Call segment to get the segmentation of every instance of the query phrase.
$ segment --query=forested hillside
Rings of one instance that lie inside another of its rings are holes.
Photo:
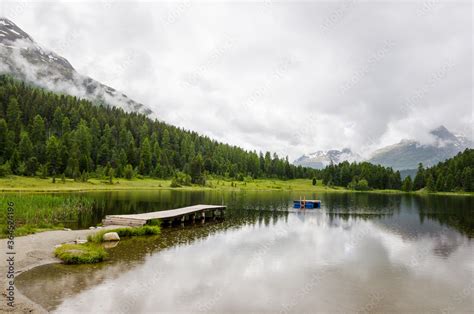
[[[413,189],[417,190],[425,187],[428,190],[433,192],[438,191],[448,192],[455,191],[459,191],[474,192],[474,149],[466,149],[465,151],[457,154],[456,156],[438,164],[430,168],[426,169],[420,163],[418,171],[413,183]]]
[[[350,163],[346,161],[336,165],[332,164],[323,169],[318,172],[318,176],[322,179],[324,184],[329,185],[340,186],[360,190],[365,190],[370,188],[379,189],[401,189],[401,179],[399,171],[394,172],[392,168],[385,167],[378,165],[374,165],[367,162],[358,163],[356,162]]]
[[[204,136],[172,126],[157,120],[152,120],[141,114],[125,112],[121,109],[94,105],[88,101],[65,95],[60,95],[30,86],[6,76],[0,76],[0,174],[12,173],[18,175],[64,176],[77,179],[86,179],[90,176],[103,176],[130,177],[137,173],[144,176],[163,178],[186,174],[196,183],[203,183],[206,174],[236,178],[246,176],[257,178],[311,178],[315,170],[291,165],[286,158],[279,158],[276,154],[249,152],[238,147],[220,143]]]
[[[423,189],[430,192],[455,192],[459,191],[470,192],[474,192],[474,149],[467,149],[463,152],[459,153],[455,156],[430,168],[425,169],[421,163],[414,181],[408,175],[401,183],[400,172],[395,171],[391,168],[372,164],[367,162],[357,163],[342,162],[336,165],[332,164],[323,169],[316,172],[317,178],[322,179],[325,185],[340,186],[358,190],[377,189],[400,189],[407,192],[416,191]]]

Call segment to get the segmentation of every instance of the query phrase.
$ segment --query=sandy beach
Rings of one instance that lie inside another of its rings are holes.
[[[62,262],[54,256],[54,250],[56,245],[73,241],[77,239],[86,239],[88,235],[95,233],[97,229],[91,230],[88,229],[84,230],[74,230],[68,231],[62,230],[48,231],[15,238],[15,277],[35,267],[51,263],[58,263]],[[26,297],[17,289],[15,289],[15,299],[13,307],[7,305],[6,293],[7,283],[5,279],[8,269],[6,258],[7,239],[0,239],[0,251],[2,255],[2,262],[0,266],[0,272],[2,275],[2,301],[0,307],[0,312],[5,313],[47,313],[43,308]],[[113,229],[121,226],[107,226],[102,229]]]

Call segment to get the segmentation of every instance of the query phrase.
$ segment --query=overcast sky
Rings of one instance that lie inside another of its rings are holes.
[[[287,3],[268,0],[263,2],[201,3],[191,2],[167,3],[111,1],[42,2],[2,2],[0,14],[9,18],[40,44],[67,58],[77,71],[122,91],[133,99],[149,106],[159,119],[247,149],[270,150],[294,159],[302,154],[322,149],[339,149],[348,147],[364,155],[381,146],[398,142],[401,138],[413,138],[429,142],[428,131],[442,124],[455,133],[462,133],[472,138],[473,117],[472,82],[472,18],[473,10],[471,1],[359,1],[309,2]]]

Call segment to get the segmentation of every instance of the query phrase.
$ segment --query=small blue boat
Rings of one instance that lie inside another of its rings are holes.
[[[321,201],[319,200],[295,200],[293,206],[293,208],[300,209],[310,209],[321,208]]]

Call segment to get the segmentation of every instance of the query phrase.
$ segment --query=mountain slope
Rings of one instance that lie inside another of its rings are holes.
[[[345,149],[339,150],[317,151],[313,153],[301,156],[293,162],[295,165],[299,165],[316,169],[322,169],[331,163],[336,164],[345,161],[351,162],[360,160],[360,156],[354,153],[348,148],[343,148]]]
[[[102,179],[111,174],[115,177],[130,177],[138,173],[144,177],[175,178],[177,184],[189,184],[188,174],[193,182],[203,184],[204,174],[237,179],[248,175],[256,178],[311,178],[315,175],[313,169],[291,166],[286,158],[280,158],[273,153],[268,165],[266,160],[261,160],[256,152],[250,152],[236,146],[225,144],[198,134],[143,115],[128,113],[116,107],[97,106],[89,101],[75,97],[48,92],[5,75],[0,75],[0,113],[9,112],[0,118],[0,176],[9,174],[34,176],[38,174],[70,177],[85,180],[91,176]]]
[[[376,151],[368,161],[372,163],[391,167],[397,170],[412,169],[416,169],[419,162],[429,167],[454,156],[465,149],[473,146],[472,142],[468,139],[462,136],[458,136],[453,134],[442,125],[430,132],[434,139],[433,143],[429,144],[422,144],[413,140],[403,140],[396,144],[385,147]]]
[[[442,125],[430,132],[433,138],[433,142],[429,144],[422,144],[414,140],[402,140],[396,144],[384,147],[374,152],[371,157],[367,161],[374,164],[379,164],[386,167],[391,167],[395,170],[404,170],[402,177],[409,175],[414,176],[419,163],[423,163],[427,168],[454,156],[465,149],[474,147],[472,141],[463,136],[453,134]],[[296,165],[300,165],[317,169],[322,169],[332,162],[335,164],[345,161],[362,161],[361,156],[347,148],[340,150],[317,151],[313,153],[304,155],[292,162]]]
[[[139,103],[129,98],[124,94],[89,77],[79,74],[66,59],[49,50],[43,48],[36,43],[30,36],[11,21],[5,18],[0,18],[0,74],[9,74],[20,80],[42,87],[55,92],[63,93],[87,99],[93,102],[120,107],[129,112],[139,112],[147,115],[153,113],[150,109]]]

